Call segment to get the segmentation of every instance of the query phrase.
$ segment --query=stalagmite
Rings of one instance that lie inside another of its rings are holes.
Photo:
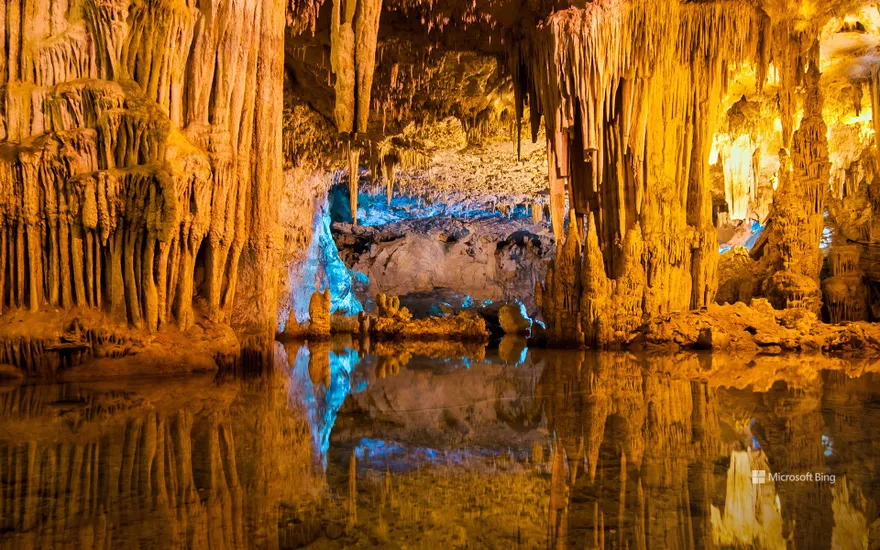
[[[623,340],[641,323],[646,274],[641,262],[643,242],[637,225],[627,233],[620,275],[615,280],[607,277],[594,216],[590,212],[586,232],[585,245],[581,245],[577,231],[571,222],[565,241],[548,271],[546,284],[539,287],[535,294],[540,296],[539,306],[548,326],[548,340],[553,343],[566,345],[607,347]]]
[[[819,246],[824,226],[825,197],[829,175],[828,149],[826,125],[821,115],[823,100],[819,85],[820,74],[815,57],[805,74],[804,116],[797,131],[792,136],[791,157],[781,151],[780,185],[774,197],[772,216],[773,222],[767,237],[767,247],[772,252],[761,259],[773,272],[764,283],[764,293],[776,308],[803,308],[819,314],[822,304],[822,293],[818,282],[823,259]]]

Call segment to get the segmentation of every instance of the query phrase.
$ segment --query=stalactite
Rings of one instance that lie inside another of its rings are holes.
[[[351,531],[358,525],[357,482],[357,459],[353,450],[350,457],[349,466],[348,491],[348,501],[347,510],[348,514],[347,523],[347,530]]]
[[[872,123],[874,130],[875,145],[880,153],[880,65],[874,65],[871,70],[870,77],[870,88],[872,112]]]
[[[860,266],[860,251],[857,245],[833,246],[830,256],[832,275],[822,282],[822,290],[830,321],[834,323],[866,320],[868,312],[868,290],[862,279],[862,274]]]
[[[360,172],[359,166],[360,152],[358,148],[349,145],[348,159],[349,175],[349,196],[352,219],[352,224],[357,225],[357,217],[358,199]]]
[[[382,159],[382,172],[386,187],[386,191],[387,205],[390,206],[392,201],[394,188],[396,167],[397,160],[395,155],[384,155]]]
[[[569,202],[579,217],[594,213],[600,251],[607,272],[616,280],[626,264],[628,234],[638,227],[641,258],[635,260],[647,274],[646,283],[633,286],[644,295],[633,299],[638,317],[703,306],[712,301],[717,285],[717,250],[712,213],[708,160],[729,67],[759,58],[760,13],[752,6],[729,2],[679,4],[644,0],[635,2],[611,1],[588,4],[582,9],[570,9],[552,14],[521,42],[514,57],[516,95],[528,98],[535,136],[537,116],[543,115],[548,137],[551,201],[563,178],[567,182]],[[544,316],[550,326],[557,321]]]
[[[338,131],[342,133],[361,133],[366,131],[370,110],[370,100],[376,55],[379,21],[382,4],[381,0],[334,0],[331,24],[331,68],[336,78],[335,85],[336,100],[335,118]]]
[[[564,222],[566,207],[566,180],[558,175],[556,156],[554,154],[554,148],[548,138],[548,177],[550,185],[550,215],[551,225],[557,245],[561,243],[565,233]]]
[[[354,19],[358,4],[357,0],[334,0],[331,22],[331,65],[332,71],[335,76],[335,85],[336,102],[334,114],[338,130],[343,133],[350,133],[356,130],[356,108],[357,104],[356,95],[356,57],[357,51]]]

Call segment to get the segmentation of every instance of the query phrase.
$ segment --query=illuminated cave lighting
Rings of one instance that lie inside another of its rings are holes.
[[[832,243],[833,237],[833,232],[831,228],[825,227],[823,230],[821,239],[820,244],[820,249],[825,250],[830,249]]]
[[[355,447],[354,453],[358,460],[371,459],[375,460],[392,454],[401,452],[403,448],[394,442],[387,442],[382,440],[362,438],[359,445]]]
[[[822,434],[821,439],[824,450],[823,453],[825,457],[829,457],[833,456],[834,452],[834,442],[832,436]]]
[[[420,463],[436,462],[441,454],[438,450],[426,447],[408,447],[401,443],[377,439],[362,438],[353,451],[359,461],[365,461],[375,467],[379,466],[397,471],[416,469]],[[443,453],[444,458],[449,458],[449,453]],[[459,463],[460,460],[453,460]]]
[[[757,241],[765,227],[756,220],[752,220],[751,227],[752,236],[747,240],[745,245],[747,249],[751,250]]]
[[[418,196],[395,194],[389,206],[385,193],[371,193],[362,189],[358,194],[357,222],[362,226],[379,226],[408,220],[447,216],[465,219],[505,217],[511,219],[531,219],[529,206],[524,204],[513,205],[506,214],[489,202],[481,203],[467,200],[427,201]],[[348,195],[348,185],[340,183],[341,170],[334,177],[329,196],[332,222],[341,222],[350,223],[352,219]]]
[[[339,409],[351,390],[351,373],[360,361],[359,353],[352,349],[347,349],[342,352],[329,351],[330,382],[329,387],[313,384],[309,374],[309,361],[312,356],[307,344],[299,347],[291,372],[290,394],[293,399],[301,403],[307,411],[307,416],[313,443],[322,463],[326,465],[326,453],[329,448],[329,437]]]
[[[750,200],[754,197],[756,189],[753,166],[753,154],[756,147],[748,135],[743,134],[727,146],[722,153],[724,174],[725,194],[728,205],[730,218],[734,220],[745,219],[748,214]]]
[[[528,347],[526,346],[520,351],[520,355],[519,356],[514,364],[514,366],[519,366],[525,363],[527,359],[528,355]]]
[[[505,449],[500,454],[498,449],[488,448],[467,448],[437,449],[419,446],[408,446],[406,442],[368,438],[361,438],[353,451],[359,462],[365,462],[368,466],[376,468],[387,468],[393,471],[402,471],[416,469],[423,463],[464,464],[470,457],[487,457],[503,455],[514,456],[518,460],[523,460],[528,456],[528,452],[524,450],[521,457],[509,449]]]
[[[713,504],[711,506],[711,520],[713,540],[717,546],[744,548],[752,547],[761,548],[786,548],[783,536],[783,522],[778,506],[775,483],[755,484],[751,473],[755,470],[765,470],[769,476],[770,470],[767,458],[763,451],[742,450],[744,451],[732,451],[727,475],[725,500],[722,509]]]
[[[323,290],[329,287],[331,292],[331,313],[343,312],[353,316],[363,310],[363,306],[356,298],[352,285],[352,277],[359,277],[357,281],[363,285],[364,274],[353,274],[340,259],[336,245],[332,237],[330,226],[331,210],[328,200],[323,207],[318,209],[314,218],[313,233],[306,259],[302,265],[296,265],[291,271],[290,281],[292,308],[295,312],[297,321],[302,323],[308,320],[308,309],[311,296],[315,290]]]

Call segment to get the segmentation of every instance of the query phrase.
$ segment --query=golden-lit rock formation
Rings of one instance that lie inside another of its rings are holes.
[[[204,270],[202,316],[219,323],[243,322],[269,333],[273,331],[277,273],[274,239],[281,182],[281,87],[283,8],[280,2],[260,1],[231,5],[162,2],[136,5],[121,1],[108,3],[72,2],[62,8],[31,2],[5,3],[0,41],[5,44],[0,67],[0,148],[0,278],[0,302],[3,308],[94,308],[104,310],[116,321],[152,332],[171,324],[187,330],[197,318],[193,303],[195,272]],[[230,318],[237,287],[253,287],[256,310],[248,320]],[[244,261],[255,266],[253,280],[238,281],[239,267]]]
[[[550,270],[518,265],[517,281],[544,278],[539,303],[551,345],[606,346],[626,344],[649,322],[726,302],[765,298],[778,310],[805,309],[830,322],[877,319],[880,281],[875,225],[880,73],[875,61],[880,27],[875,7],[858,1],[744,1],[602,0],[594,2],[307,0],[190,1],[182,3],[72,0],[62,7],[26,0],[3,3],[0,68],[0,313],[95,310],[116,326],[150,334],[201,327],[234,328],[244,363],[268,364],[275,327],[291,313],[293,275],[302,272],[317,212],[322,212],[331,178],[338,183],[347,167],[349,221],[366,226],[358,194],[380,190],[390,210],[395,197],[425,203],[462,201],[513,217],[525,206],[537,226],[548,222],[558,248]],[[487,334],[476,317],[412,322],[380,312],[369,329],[339,317],[336,327],[416,339],[454,332],[477,338]],[[830,241],[834,258],[854,253],[858,267],[826,275],[823,239]],[[719,260],[720,227],[752,251]],[[314,334],[330,334],[330,312],[313,316]],[[522,144],[523,118],[530,122],[532,145]]]

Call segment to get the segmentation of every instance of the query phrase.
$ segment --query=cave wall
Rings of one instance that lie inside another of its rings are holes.
[[[2,2],[0,14],[6,23],[0,30],[0,261],[0,308],[85,307],[104,309],[113,319],[153,331],[172,324],[185,329],[194,322],[193,282],[197,262],[204,271],[202,314],[215,322],[235,322],[271,331],[274,327],[278,201],[281,187],[281,131],[284,4],[275,0],[158,2],[29,1]],[[256,309],[248,318],[231,319],[241,263],[253,263]]]

